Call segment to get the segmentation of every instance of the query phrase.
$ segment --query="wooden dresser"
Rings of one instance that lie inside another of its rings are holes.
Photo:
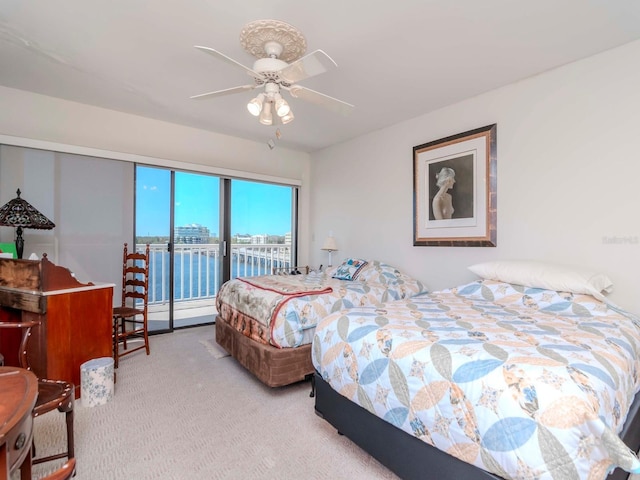
[[[68,269],[54,265],[44,255],[41,260],[0,259],[0,321],[39,321],[40,325],[34,328],[28,344],[29,363],[37,377],[68,381],[76,385],[76,398],[80,397],[80,367],[82,363],[95,358],[112,356],[112,314],[113,284],[82,284],[73,277]],[[0,350],[5,358],[5,365],[18,366],[18,348],[21,330],[5,330],[0,333]]]

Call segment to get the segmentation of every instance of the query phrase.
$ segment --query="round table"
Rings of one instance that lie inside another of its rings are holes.
[[[31,372],[21,368],[13,367],[0,367],[0,392],[2,392],[2,401],[0,405],[0,480],[8,480],[13,471],[20,467],[21,475],[21,480],[31,479],[31,449],[33,434],[33,420],[32,413],[38,394],[38,382],[36,376]]]

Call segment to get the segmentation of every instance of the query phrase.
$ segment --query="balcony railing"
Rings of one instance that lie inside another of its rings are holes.
[[[221,281],[221,266],[220,249],[218,244],[174,244],[174,302],[210,299],[216,297]],[[270,274],[273,267],[291,267],[291,244],[231,244],[231,278]],[[166,244],[150,244],[149,305],[169,303],[169,255]],[[138,252],[144,250],[145,244],[136,244]]]

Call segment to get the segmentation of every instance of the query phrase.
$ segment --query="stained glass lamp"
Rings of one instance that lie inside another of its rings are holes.
[[[15,243],[16,245],[17,256],[20,260],[23,256],[24,242],[22,235],[23,228],[28,228],[49,230],[54,228],[55,224],[26,201],[20,197],[20,188],[17,191],[17,197],[11,200],[0,208],[0,225],[7,226],[16,227],[16,238]]]

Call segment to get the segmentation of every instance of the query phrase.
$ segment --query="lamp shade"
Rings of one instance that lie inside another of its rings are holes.
[[[287,124],[294,120],[294,118],[295,118],[293,113],[290,109],[289,111],[290,112],[280,118],[282,124]]]
[[[259,94],[259,95],[250,101],[247,106],[249,112],[254,116],[259,116],[263,108],[264,94]]]
[[[275,99],[275,106],[276,112],[279,117],[282,117],[286,115],[290,112],[290,107],[288,103],[282,97],[278,92],[274,97]]]
[[[272,102],[268,101],[263,104],[262,110],[259,116],[259,122],[264,125],[272,125],[273,121],[273,119],[271,111],[271,103]]]
[[[16,246],[18,259],[22,257],[24,242],[22,236],[22,228],[44,229],[47,230],[55,228],[55,224],[26,201],[20,197],[20,189],[18,189],[16,198],[12,199],[0,208],[0,225],[7,226],[16,227]]]
[[[20,188],[17,191],[17,197],[11,200],[0,208],[0,225],[7,226],[40,229],[53,229],[56,225],[26,201],[20,197],[21,193]]]
[[[320,248],[323,250],[330,251],[328,252],[336,251],[338,250],[336,242],[334,237],[332,236],[328,236],[325,240],[323,246]]]

